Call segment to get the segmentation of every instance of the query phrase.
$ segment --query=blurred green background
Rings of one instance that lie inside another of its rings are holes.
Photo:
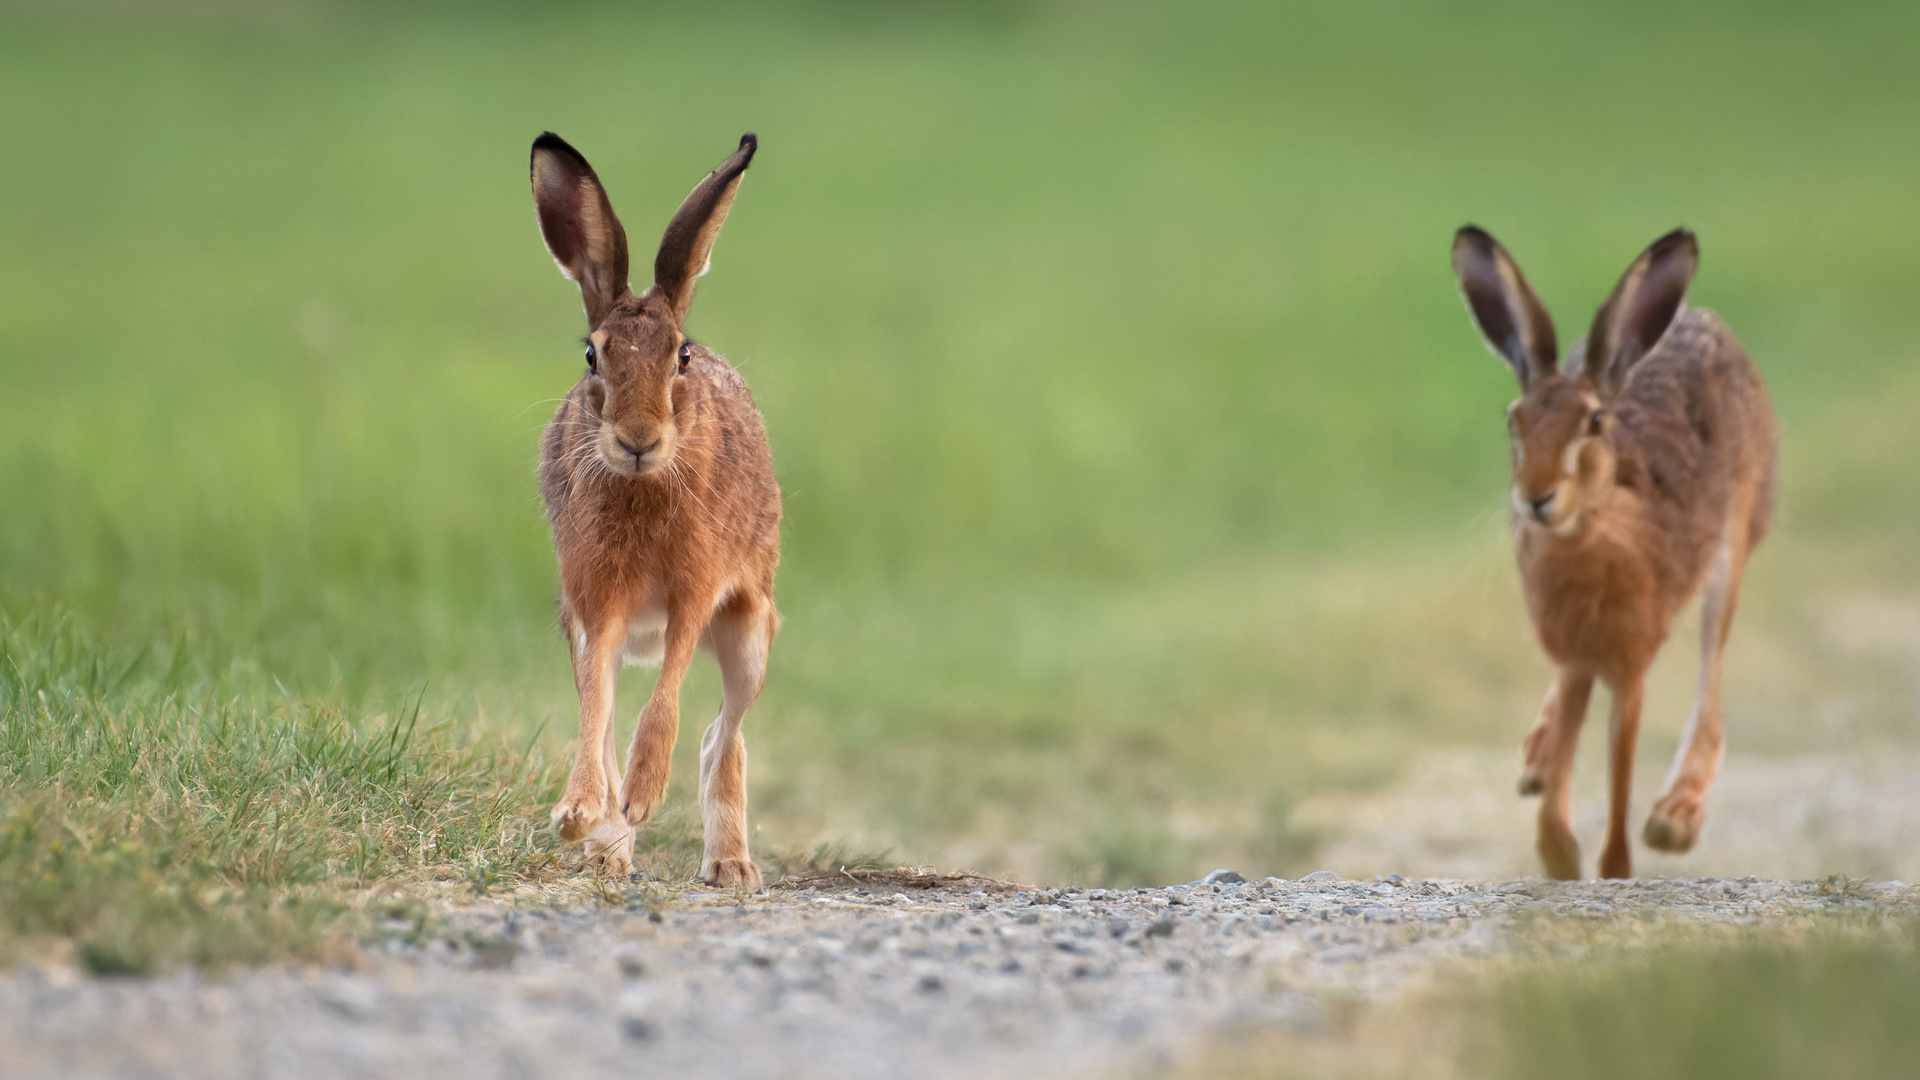
[[[1511,798],[1512,758],[1548,674],[1523,616],[1504,536],[1506,370],[1483,351],[1447,272],[1451,230],[1473,220],[1504,239],[1573,339],[1632,255],[1675,223],[1698,230],[1705,256],[1692,300],[1724,313],[1762,366],[1783,420],[1782,502],[1774,536],[1754,562],[1730,661],[1731,777],[1818,760],[1804,843],[1765,856],[1708,840],[1667,870],[1897,874],[1915,855],[1832,819],[1835,804],[1909,822],[1920,791],[1872,773],[1920,741],[1920,36],[1913,4],[990,4],[416,5],[212,2],[0,7],[0,504],[0,601],[18,654],[56,625],[140,661],[121,683],[92,681],[96,711],[63,713],[16,678],[9,707],[77,725],[126,694],[336,707],[373,731],[409,706],[465,739],[530,746],[544,769],[565,758],[576,706],[553,616],[554,568],[533,478],[538,430],[579,372],[580,303],[540,246],[524,170],[531,137],[555,129],[593,161],[644,260],[678,199],[750,129],[762,142],[688,326],[742,369],[767,417],[788,511],[779,599],[788,619],[750,729],[754,840],[764,854],[835,841],[904,859],[1077,884],[1181,880],[1224,862],[1256,875],[1334,862],[1349,873],[1526,871],[1531,807]],[[1643,745],[1642,789],[1657,782],[1690,702],[1693,631],[1682,629],[1660,665]],[[1408,831],[1453,822],[1457,835],[1352,846],[1367,813],[1398,804]],[[686,727],[703,725],[719,699],[711,662],[700,660],[682,705]],[[670,800],[687,823],[694,737],[686,736]],[[652,674],[622,682],[622,738]],[[1591,807],[1602,758],[1581,759]]]

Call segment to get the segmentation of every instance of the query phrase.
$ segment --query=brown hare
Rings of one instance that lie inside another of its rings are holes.
[[[580,706],[580,743],[569,781],[551,816],[563,839],[584,841],[590,863],[621,874],[631,866],[633,827],[645,822],[664,796],[677,729],[679,687],[697,645],[711,649],[723,675],[723,705],[701,741],[699,790],[704,827],[703,877],[714,885],[758,887],[762,877],[747,851],[744,717],[762,689],[769,647],[780,621],[772,602],[782,506],[764,424],[741,377],[722,357],[686,337],[683,328],[694,291],[758,143],[753,135],[693,190],[670,221],[655,260],[653,283],[636,297],[629,288],[627,239],[594,172],[582,156],[556,135],[544,133],[531,145],[531,183],[543,239],[562,272],[579,286],[588,324],[586,372],[564,400],[543,436],[539,479],[557,550],[561,583],[559,622],[568,644]],[[620,660],[661,663],[656,685],[639,718],[623,775],[617,768],[612,716]]]
[[[1645,841],[1656,849],[1682,853],[1695,845],[1722,756],[1721,663],[1744,566],[1768,527],[1773,502],[1777,431],[1771,404],[1756,367],[1726,324],[1710,311],[1682,306],[1699,259],[1695,235],[1681,228],[1658,239],[1635,260],[1599,310],[1586,337],[1573,345],[1564,368],[1558,366],[1554,325],[1512,258],[1488,233],[1468,225],[1455,236],[1451,260],[1467,303],[1491,350],[1514,368],[1523,394],[1507,411],[1512,453],[1511,505],[1516,552],[1528,609],[1541,644],[1558,669],[1524,746],[1521,793],[1542,795],[1536,848],[1549,876],[1580,877],[1579,847],[1569,823],[1572,761],[1595,678],[1611,690],[1608,825],[1598,870],[1606,878],[1632,876],[1627,824],[1633,762],[1647,672],[1678,611],[1696,592],[1703,591],[1701,667],[1694,710],[1665,786],[1645,827]]]

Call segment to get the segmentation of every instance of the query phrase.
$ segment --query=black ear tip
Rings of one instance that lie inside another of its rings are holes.
[[[1683,250],[1687,251],[1697,256],[1699,247],[1696,234],[1691,230],[1683,226],[1674,229],[1656,241],[1653,247],[1656,253],[1664,255]]]
[[[550,131],[544,131],[534,140],[530,153],[530,159],[544,151],[558,156],[572,163],[572,167],[577,171],[590,173],[591,169],[583,155],[558,135]]]
[[[1496,245],[1494,238],[1487,232],[1476,225],[1468,224],[1461,227],[1455,234],[1454,243],[1456,248],[1463,244],[1469,244],[1482,253],[1490,254]]]
[[[738,149],[746,152],[746,161],[750,162],[757,149],[758,140],[756,134],[750,132],[742,135]]]

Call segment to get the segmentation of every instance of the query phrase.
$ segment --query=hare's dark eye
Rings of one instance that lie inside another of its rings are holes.
[[[597,372],[597,352],[595,347],[590,343],[585,350],[585,357],[588,367],[591,372]]]
[[[678,372],[685,373],[688,369],[691,357],[690,344],[684,342],[678,351]]]
[[[1604,419],[1602,411],[1596,410],[1591,413],[1588,420],[1588,428],[1589,434],[1597,436],[1602,433],[1604,426]]]

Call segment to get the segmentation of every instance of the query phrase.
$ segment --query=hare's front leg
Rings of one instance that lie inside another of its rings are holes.
[[[646,822],[663,798],[670,775],[672,754],[677,735],[679,694],[682,682],[703,628],[701,622],[712,605],[710,601],[670,609],[665,630],[662,662],[656,685],[641,714],[628,755],[626,774],[619,801],[625,821],[634,827]]]
[[[584,839],[584,854],[588,864],[615,876],[623,876],[629,872],[631,865],[634,831],[626,821],[619,804],[617,786],[613,781],[620,776],[610,704],[602,742],[602,761],[606,804],[604,818]]]
[[[1680,854],[1692,849],[1704,824],[1706,799],[1716,779],[1723,755],[1724,737],[1721,691],[1722,659],[1736,603],[1745,558],[1730,542],[1718,551],[1702,594],[1700,671],[1695,705],[1661,795],[1646,822],[1644,837],[1650,848]]]
[[[700,760],[700,794],[704,831],[702,876],[709,884],[758,888],[763,878],[749,853],[746,817],[746,750],[741,723],[762,689],[773,624],[773,606],[762,597],[737,597],[715,616],[709,635],[722,673],[724,693],[720,714],[703,735]]]
[[[1593,686],[1593,674],[1564,667],[1556,674],[1534,728],[1525,743],[1526,764],[1521,791],[1528,794],[1528,780],[1542,799],[1537,821],[1536,849],[1548,877],[1573,880],[1580,877],[1579,846],[1571,825],[1571,778],[1580,729],[1583,725]]]
[[[1613,699],[1609,731],[1609,798],[1606,837],[1599,865],[1600,877],[1618,879],[1632,877],[1632,860],[1626,822],[1630,804],[1634,756],[1644,694],[1644,670],[1633,672],[1612,685]]]
[[[619,856],[619,835],[627,832],[611,796],[610,723],[616,683],[615,663],[625,632],[625,619],[603,615],[591,621],[576,617],[566,629],[580,706],[579,741],[576,758],[564,791],[552,814],[552,822],[565,841],[588,840],[589,857]]]
[[[1539,795],[1543,790],[1560,729],[1563,686],[1568,677],[1564,672],[1556,672],[1539,709],[1534,723],[1523,743],[1522,756],[1522,771],[1517,791],[1523,796]]]

